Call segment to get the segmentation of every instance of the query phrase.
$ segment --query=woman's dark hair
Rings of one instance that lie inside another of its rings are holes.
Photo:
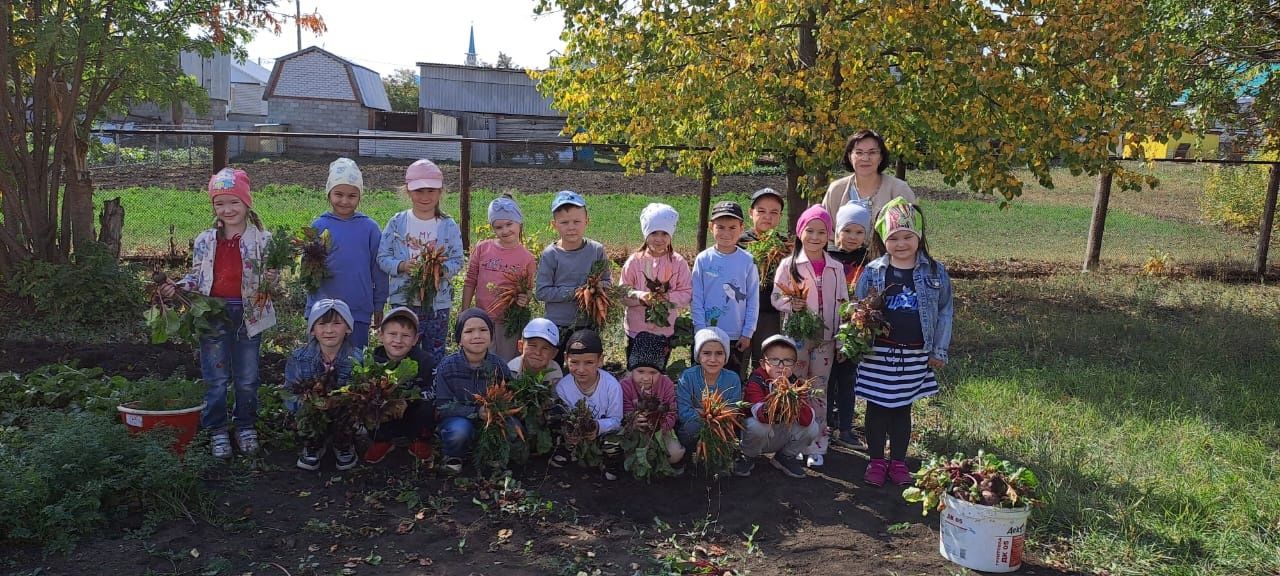
[[[882,137],[875,131],[868,129],[864,129],[856,132],[847,139],[842,160],[842,164],[846,170],[852,172],[854,169],[853,165],[849,158],[858,142],[867,139],[872,139],[877,143],[880,153],[880,160],[877,166],[877,173],[882,173],[888,167],[889,161],[889,153]]]
[[[920,217],[920,229],[918,251],[924,255],[930,264],[931,272],[937,274],[937,262],[929,253],[927,245],[926,235],[923,233],[927,226],[922,208],[918,205],[914,204],[909,204]],[[879,221],[880,214],[877,214],[873,222],[874,234],[870,252],[874,251],[877,256],[887,254],[887,251],[884,240],[880,235],[879,227],[874,224]]]

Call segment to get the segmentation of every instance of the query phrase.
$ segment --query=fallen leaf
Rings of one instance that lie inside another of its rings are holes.
[[[424,567],[433,565],[433,560],[429,557],[423,557],[418,560],[418,564]]]
[[[299,491],[298,496],[301,497],[309,497],[312,493],[308,491]]]
[[[307,548],[309,552],[316,552],[320,550],[320,546],[316,544],[310,544]]]
[[[414,521],[401,521],[397,527],[396,533],[400,535],[406,534],[412,531],[416,525]]]
[[[498,530],[497,536],[500,541],[504,541],[510,538],[513,534],[513,530],[506,528]]]
[[[711,556],[724,556],[727,552],[724,548],[718,545],[714,544],[710,544],[708,547],[708,554]]]

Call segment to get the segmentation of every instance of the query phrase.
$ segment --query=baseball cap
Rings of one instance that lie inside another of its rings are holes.
[[[392,308],[383,318],[383,324],[385,325],[387,321],[397,318],[402,318],[410,322],[416,331],[419,325],[419,320],[416,313],[410,308],[403,306]]]
[[[715,204],[712,208],[710,216],[711,221],[723,217],[731,217],[740,221],[744,221],[744,215],[741,206],[735,202],[729,201],[723,201]]]
[[[551,205],[551,211],[554,213],[563,206],[567,205],[585,208],[586,202],[581,195],[569,190],[562,190],[556,194]]]
[[[785,198],[781,193],[771,188],[767,187],[756,191],[752,195],[750,199],[751,200],[750,205],[754,206],[759,199],[768,196],[774,197],[785,206]]]
[[[568,339],[564,352],[566,356],[572,354],[603,353],[603,346],[600,337],[595,331],[588,329],[584,329],[573,332]]]
[[[559,331],[557,326],[552,322],[545,318],[534,318],[527,323],[523,329],[522,334],[522,338],[527,341],[532,338],[538,338],[544,340],[554,347],[558,346],[559,342]]]
[[[416,161],[406,169],[405,180],[407,189],[414,190],[425,188],[443,188],[443,174],[439,167],[431,161],[427,159],[421,159]]]

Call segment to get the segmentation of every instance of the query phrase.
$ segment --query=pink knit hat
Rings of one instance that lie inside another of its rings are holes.
[[[248,207],[252,207],[251,187],[247,173],[242,170],[231,168],[224,168],[212,176],[208,184],[208,193],[211,201],[220,195],[231,195],[239,199]]]
[[[439,167],[431,161],[427,159],[422,159],[416,161],[407,168],[405,176],[406,186],[408,190],[415,190],[425,188],[443,188],[443,174]]]
[[[798,219],[796,231],[797,236],[802,236],[805,228],[808,223],[815,219],[819,220],[825,224],[826,231],[830,235],[833,230],[833,224],[831,216],[825,208],[820,204],[815,204],[806,209]]]

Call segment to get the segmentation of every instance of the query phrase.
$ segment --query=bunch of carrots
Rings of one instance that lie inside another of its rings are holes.
[[[771,289],[774,276],[778,266],[785,257],[792,252],[792,240],[788,240],[779,229],[776,228],[767,232],[755,241],[747,245],[747,251],[751,254],[757,265],[760,272],[762,289]]]
[[[790,424],[797,421],[802,410],[808,404],[809,400],[818,390],[812,387],[816,379],[802,380],[793,383],[789,378],[779,378],[768,381],[771,389],[764,402],[762,408],[768,421],[772,423],[783,424]]]
[[[782,330],[783,334],[799,342],[804,342],[816,339],[820,336],[823,329],[822,320],[817,313],[807,308],[799,311],[785,311],[787,318]],[[808,285],[802,282],[787,283],[778,287],[790,302],[805,302],[809,293]]]
[[[722,391],[714,390],[704,389],[698,413],[702,426],[699,432],[693,459],[709,474],[717,474],[728,469],[732,462],[739,431],[743,427],[738,406],[734,403],[725,400]]]
[[[495,290],[497,295],[494,301],[486,311],[492,318],[499,319],[504,326],[505,335],[509,338],[517,337],[532,317],[530,309],[527,305],[522,306],[518,304],[518,298],[522,295],[529,295],[533,289],[533,281],[526,269],[518,272],[506,271],[502,272],[506,281],[502,286],[491,285],[487,288]]]
[[[523,408],[517,401],[514,393],[504,380],[496,380],[488,385],[484,393],[473,395],[481,420],[481,428],[473,455],[476,468],[499,470],[505,469],[513,456],[509,418],[518,418]],[[514,435],[523,443],[524,439],[523,431],[519,426],[515,426]]]
[[[424,306],[429,306],[434,300],[444,279],[444,266],[447,259],[447,247],[435,242],[430,242],[421,247],[417,255],[413,257],[408,274],[408,280],[403,289],[406,296]]]
[[[609,263],[603,259],[592,264],[585,283],[577,288],[575,292],[575,301],[578,305],[579,312],[593,329],[599,330],[607,325],[610,312],[613,307],[613,298],[606,280],[609,276]]]

